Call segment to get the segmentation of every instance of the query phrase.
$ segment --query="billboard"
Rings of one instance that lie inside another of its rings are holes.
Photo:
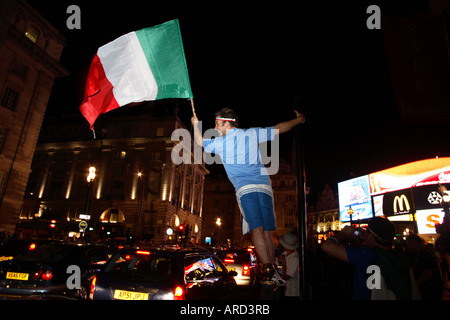
[[[426,210],[417,210],[416,215],[416,220],[419,234],[435,234],[436,232],[435,225],[443,223],[444,213],[442,209],[428,209]]]
[[[372,202],[369,183],[369,175],[363,176],[348,180],[338,183],[339,204],[340,218],[341,222],[350,222],[350,216],[348,212],[350,208],[353,210],[352,221],[371,218],[373,217]]]
[[[417,213],[423,217],[425,211],[434,209],[442,211],[442,197],[439,192],[438,185],[446,186],[450,191],[450,157],[444,157],[417,161],[373,173],[338,183],[340,222],[350,222],[350,217],[348,213],[350,206],[353,211],[352,221],[371,218],[375,216],[382,216],[391,217]]]
[[[415,212],[414,201],[413,201],[411,189],[404,189],[406,190],[401,190],[394,192],[387,193],[383,195],[382,214],[387,217],[392,216],[407,214],[411,214]]]
[[[443,157],[417,161],[369,174],[370,186],[370,192],[372,196],[375,195],[394,191],[404,189],[430,185],[450,183],[450,157]]]

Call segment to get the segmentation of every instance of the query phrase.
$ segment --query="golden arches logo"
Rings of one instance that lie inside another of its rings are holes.
[[[406,211],[408,211],[410,210],[410,206],[409,202],[407,198],[403,193],[401,196],[397,196],[394,198],[393,205],[393,209],[394,213],[397,213],[405,211],[404,209],[406,209]]]

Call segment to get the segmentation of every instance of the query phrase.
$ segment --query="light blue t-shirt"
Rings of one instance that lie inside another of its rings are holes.
[[[221,159],[230,181],[237,191],[244,186],[251,184],[260,184],[271,185],[269,176],[265,167],[262,163],[259,148],[260,143],[273,140],[275,135],[274,127],[256,128],[244,129],[234,128],[228,131],[226,135],[212,139],[203,139],[203,145],[205,152],[218,154]]]

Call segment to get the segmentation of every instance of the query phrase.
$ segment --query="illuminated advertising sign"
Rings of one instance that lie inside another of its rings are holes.
[[[435,225],[443,222],[444,214],[443,209],[429,209],[427,210],[417,210],[416,215],[416,220],[419,234],[435,234],[436,232]]]
[[[340,214],[340,222],[350,222],[349,208],[353,209],[352,221],[373,218],[372,203],[369,184],[369,175],[359,177],[338,183],[339,204]]]
[[[406,214],[410,214],[415,212],[415,209],[411,191],[411,189],[407,189],[405,190],[401,190],[394,192],[387,193],[383,195],[383,202],[382,206],[383,210],[383,215],[387,217],[390,216]]]
[[[442,196],[438,189],[438,185],[432,185],[430,186],[426,186],[414,188],[412,189],[414,200],[416,210],[433,209],[442,209],[442,200],[443,202]],[[449,190],[450,190],[450,184],[442,184]]]
[[[409,163],[381,171],[375,173],[369,174],[370,186],[370,193],[373,195],[381,194],[398,190],[431,185],[450,183],[450,157],[437,158],[418,161]]]
[[[450,191],[450,157],[444,157],[417,161],[373,173],[360,177],[338,183],[340,218],[342,223],[350,221],[350,217],[348,213],[350,206],[353,211],[352,220],[367,219],[373,216],[397,216],[405,214],[412,214],[417,211],[429,209],[440,208],[442,200],[437,188],[439,184],[446,186]]]

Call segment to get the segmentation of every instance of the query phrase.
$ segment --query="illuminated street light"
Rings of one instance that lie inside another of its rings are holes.
[[[94,180],[96,176],[95,171],[96,173],[96,168],[92,166],[89,169],[89,173],[87,177],[87,182],[89,182],[89,183],[93,181]]]
[[[217,230],[217,243],[220,247],[220,241],[219,237],[220,227],[222,223],[221,220],[221,218],[217,218],[216,220]]]
[[[350,219],[350,225],[352,225],[353,221],[352,222],[352,217],[354,213],[354,211],[351,206],[350,206],[348,210],[347,211],[348,215],[349,213]]]

